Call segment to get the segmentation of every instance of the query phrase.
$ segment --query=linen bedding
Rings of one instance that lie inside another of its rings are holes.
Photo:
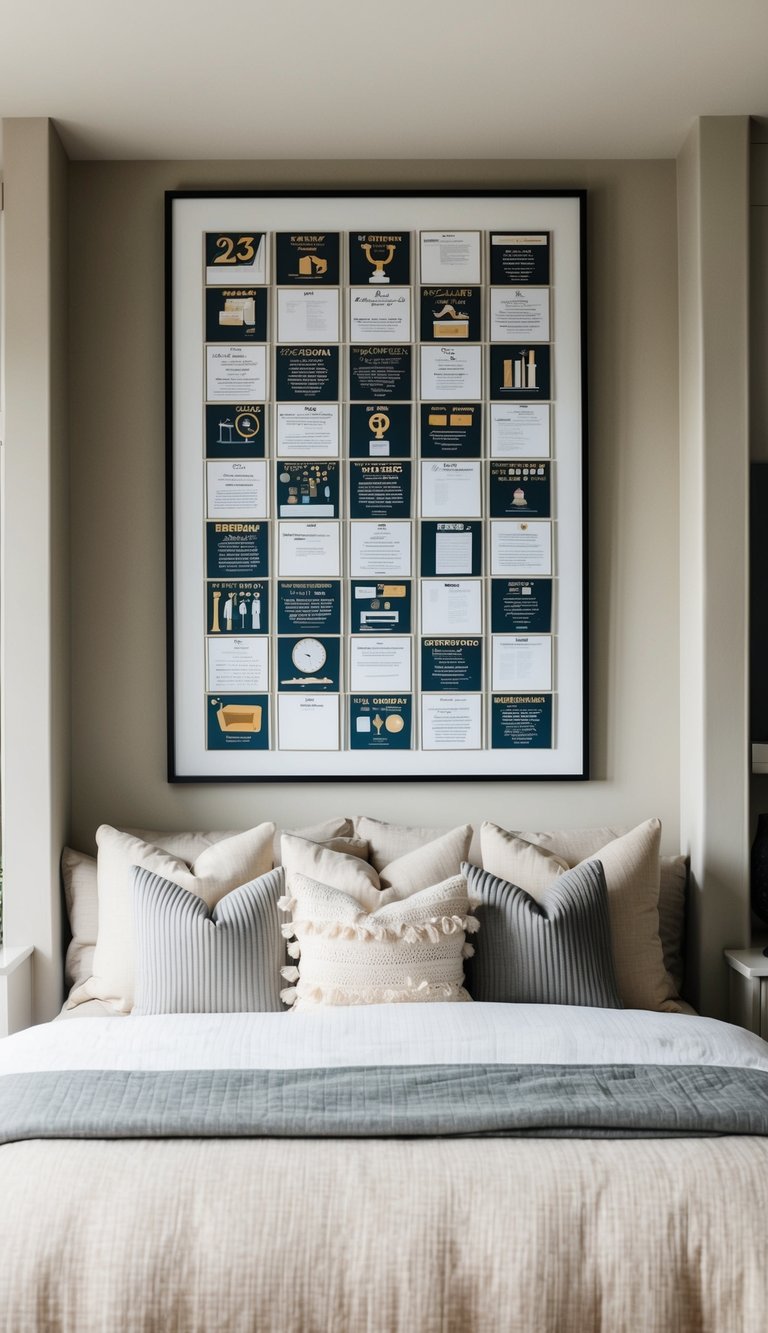
[[[405,1004],[323,1009],[305,1014],[180,1015],[54,1023],[19,1034],[0,1044],[0,1174],[0,1327],[15,1330],[355,1330],[558,1330],[755,1330],[764,1328],[768,1291],[764,1221],[768,1187],[768,1044],[730,1025],[682,1015],[558,1006]]]

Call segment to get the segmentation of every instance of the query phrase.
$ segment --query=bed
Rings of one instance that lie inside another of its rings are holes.
[[[573,863],[486,824],[478,867],[466,862],[472,831],[467,827],[429,842],[423,829],[405,854],[374,827],[354,827],[347,842],[281,839],[285,866],[275,871],[261,834],[262,874],[241,890],[243,835],[215,853],[232,880],[215,908],[200,903],[211,843],[196,863],[180,862],[179,877],[201,873],[190,890],[162,878],[170,863],[111,829],[100,843],[98,942],[72,941],[89,980],[75,983],[64,1020],[42,1025],[0,1042],[0,1326],[12,1331],[264,1330],[278,1333],[484,1333],[504,1329],[540,1333],[762,1331],[768,1299],[763,1221],[768,1203],[768,1044],[740,1029],[695,1015],[677,994],[659,939],[659,827],[654,820],[591,855],[580,842]],[[215,956],[195,948],[232,924],[244,888],[261,893],[259,973],[272,986],[217,1006],[261,1012],[188,1012],[209,981]],[[590,922],[548,955],[526,941],[526,929],[570,921],[562,905],[574,891],[595,894]],[[152,893],[193,936],[167,934],[147,956],[142,923]],[[123,876],[128,853],[133,865],[135,973],[126,964]],[[400,954],[422,958],[434,987],[394,967]],[[386,988],[360,993],[360,976],[386,964]],[[539,900],[517,886],[528,875],[548,880]],[[514,895],[514,930],[499,908],[500,891]],[[147,957],[165,971],[164,990],[147,980]],[[344,917],[341,885],[355,886],[355,911]],[[605,989],[594,990],[599,948],[604,950]],[[67,894],[74,925],[89,914]],[[326,985],[339,956],[348,968]],[[521,978],[542,1003],[514,989]],[[279,971],[291,984],[278,993]]]
[[[768,1292],[764,1223],[768,1196],[768,1045],[738,1028],[691,1016],[544,1006],[404,1004],[322,1009],[308,1014],[180,1015],[48,1024],[7,1039],[0,1050],[2,1220],[0,1224],[0,1323],[8,1330],[280,1330],[424,1330],[741,1330],[763,1330]],[[626,1097],[627,1088],[651,1071],[652,1082]]]

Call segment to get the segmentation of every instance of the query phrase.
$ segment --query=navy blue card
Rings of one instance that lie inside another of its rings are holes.
[[[235,578],[246,579],[264,577],[269,575],[269,524],[262,521],[216,521],[206,522],[206,570],[208,578],[219,579]]]

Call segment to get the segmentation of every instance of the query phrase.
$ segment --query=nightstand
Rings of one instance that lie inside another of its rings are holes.
[[[32,957],[34,950],[32,946],[17,948],[0,948],[0,1039],[32,1025]]]
[[[740,1025],[768,1040],[768,959],[760,949],[725,949],[725,958],[731,970],[730,977],[730,1018],[732,1022]]]

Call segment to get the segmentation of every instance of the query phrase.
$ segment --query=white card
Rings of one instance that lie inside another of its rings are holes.
[[[550,691],[552,687],[552,637],[543,635],[517,636],[505,636],[499,635],[492,638],[492,691]]]
[[[277,454],[283,458],[322,458],[339,456],[339,404],[318,404],[278,404],[276,408],[277,436]]]
[[[482,723],[481,696],[476,694],[459,694],[453,695],[421,694],[422,748],[427,751],[476,750],[481,748]]]
[[[350,561],[352,577],[375,577],[386,578],[408,576],[411,572],[411,522],[365,521],[353,521],[350,525]]]
[[[438,531],[435,536],[435,575],[465,573],[472,574],[472,533],[467,531]]]
[[[452,400],[457,402],[463,399],[479,399],[482,395],[482,349],[475,345],[463,346],[452,344],[421,345],[421,400]]]
[[[421,283],[428,285],[454,285],[462,283],[478,284],[481,280],[480,231],[422,231],[420,236],[421,248]]]
[[[552,572],[552,526],[550,521],[532,520],[500,520],[491,522],[491,572],[493,577],[523,577],[537,575],[549,576]]]
[[[267,476],[265,460],[242,460],[228,461],[214,460],[206,463],[207,491],[207,518],[212,519],[242,519],[265,518],[268,512]]]
[[[410,637],[388,635],[380,637],[352,637],[350,641],[350,688],[353,693],[397,693],[411,691],[411,671],[412,641]]]
[[[421,629],[423,635],[462,634],[480,634],[482,630],[482,586],[479,580],[450,580],[424,579],[421,583]]]
[[[517,287],[491,288],[490,335],[491,341],[508,342],[523,342],[550,341],[550,304],[549,287]]]
[[[261,401],[267,397],[267,348],[262,345],[209,345],[206,349],[206,397],[209,402],[238,402]]]
[[[311,694],[307,695],[278,695],[278,749],[288,751],[317,751],[338,750],[340,733],[339,716],[339,697],[334,695]]]
[[[409,287],[396,287],[368,288],[354,287],[349,289],[349,315],[350,319],[349,338],[350,343],[408,343],[411,336],[411,291]]]
[[[294,342],[303,344],[339,342],[339,289],[317,287],[310,290],[283,288],[277,290],[277,319],[278,341],[283,342]]]
[[[481,491],[480,472],[481,464],[477,461],[452,461],[430,460],[421,462],[421,513],[423,517],[438,518],[476,518],[481,516]]]
[[[278,523],[278,573],[280,577],[338,577],[340,573],[340,525],[338,521],[323,521],[289,522]]]
[[[550,457],[550,403],[506,403],[491,405],[491,458],[520,458],[529,459]]]
[[[234,636],[208,638],[208,691],[215,693],[255,693],[265,691],[269,683],[269,668],[268,641],[266,637],[252,636]]]

